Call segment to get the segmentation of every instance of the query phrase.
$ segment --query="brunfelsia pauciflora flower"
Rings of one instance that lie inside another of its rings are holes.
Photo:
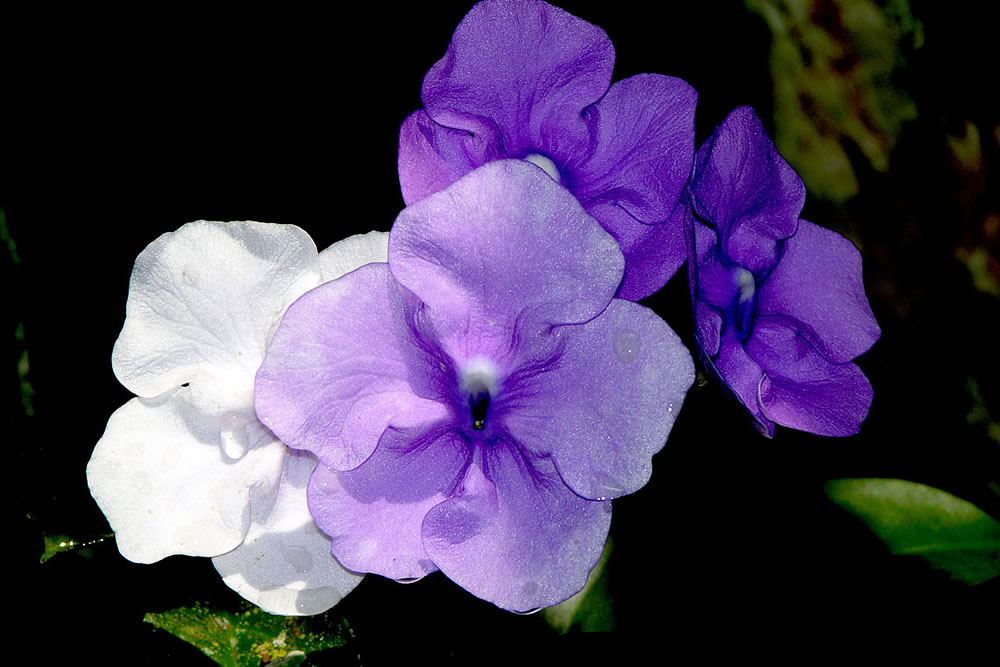
[[[387,234],[377,233],[344,239],[319,254],[308,235],[296,226],[246,222],[225,223],[198,221],[155,239],[138,257],[131,277],[125,324],[111,356],[115,375],[137,396],[113,413],[87,467],[87,478],[93,496],[109,520],[121,554],[134,562],[151,563],[173,554],[211,557],[227,585],[268,612],[287,615],[316,614],[332,607],[360,581],[360,575],[346,571],[330,554],[329,538],[317,530],[306,505],[305,486],[317,460],[306,452],[288,449],[257,421],[253,408],[253,381],[270,335],[288,304],[307,290],[368,262],[385,261]]]
[[[762,433],[772,437],[775,423],[827,436],[843,436],[857,433],[872,401],[872,387],[863,373],[852,360],[869,349],[881,334],[864,293],[860,252],[840,234],[798,218],[805,199],[805,188],[795,171],[781,158],[753,110],[744,106],[732,112],[698,151],[688,193],[692,207],[688,222],[690,287],[695,309],[696,341],[703,360],[748,409]]]
[[[289,446],[309,450],[321,461],[309,485],[309,505],[318,526],[332,538],[333,554],[349,569],[401,579],[417,578],[438,569],[472,593],[507,609],[523,611],[560,602],[581,589],[603,550],[611,518],[611,499],[637,490],[651,477],[651,457],[664,443],[695,373],[690,355],[674,332],[648,308],[614,296],[625,268],[620,247],[566,189],[525,160],[492,161],[403,210],[390,232],[388,264],[371,264],[308,293],[289,308],[272,340],[256,380],[256,410],[263,423]]]
[[[686,260],[681,195],[690,173],[694,152],[695,90],[681,79],[657,74],[640,74],[611,84],[615,49],[602,29],[539,0],[486,0],[475,5],[455,31],[445,56],[426,73],[421,92],[424,107],[406,118],[400,132],[398,167],[404,201],[409,204],[444,188],[469,171],[494,159],[520,158],[537,165],[576,196],[585,209],[619,242],[625,257],[625,272],[617,296],[635,301],[655,293]]]

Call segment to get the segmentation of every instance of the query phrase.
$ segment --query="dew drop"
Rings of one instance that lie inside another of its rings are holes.
[[[197,286],[200,275],[197,268],[193,263],[188,263],[182,269],[182,277],[185,283],[192,286]]]
[[[222,417],[221,434],[220,432],[221,444],[224,455],[231,460],[239,460],[246,454],[249,447],[249,436],[247,430],[245,417],[237,414],[227,413]]]
[[[332,587],[327,586],[304,590],[298,593],[295,604],[297,611],[302,614],[306,614],[310,615],[320,613],[338,602],[342,597],[339,591]]]
[[[299,546],[289,545],[281,545],[280,549],[283,559],[294,568],[297,573],[302,574],[306,573],[312,570],[313,566],[312,555],[304,548]]]
[[[614,340],[614,347],[617,358],[622,363],[629,363],[635,360],[639,353],[641,346],[641,339],[635,332],[628,330],[622,330],[616,333]]]

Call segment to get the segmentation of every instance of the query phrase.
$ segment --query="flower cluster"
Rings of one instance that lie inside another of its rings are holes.
[[[651,477],[653,456],[664,446],[695,374],[691,353],[658,314],[635,302],[658,291],[686,260],[695,314],[695,342],[706,366],[740,399],[768,436],[776,423],[825,435],[854,434],[867,414],[873,390],[854,362],[880,333],[864,296],[859,253],[845,238],[798,218],[806,193],[797,175],[779,156],[751,109],[737,109],[695,154],[695,91],[681,79],[646,73],[611,84],[614,50],[604,31],[540,0],[485,0],[474,6],[422,83],[423,108],[408,116],[400,131],[398,169],[405,203],[390,232],[348,238],[320,253],[297,226],[194,222],[156,240],[138,257],[132,277],[126,322],[113,354],[115,374],[137,396],[113,415],[86,471],[92,492],[113,527],[123,556],[148,563],[172,554],[210,556],[229,587],[274,614],[311,614],[330,608],[368,572],[408,581],[439,571],[472,593],[508,610],[525,611],[562,602],[581,589],[605,547],[613,499],[640,489]]]

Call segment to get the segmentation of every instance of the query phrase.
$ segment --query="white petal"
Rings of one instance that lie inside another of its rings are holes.
[[[255,441],[239,460],[227,459],[220,446],[220,418],[206,415],[191,405],[189,389],[183,388],[172,395],[153,400],[134,398],[114,413],[86,468],[92,495],[108,519],[123,555],[134,562],[151,563],[170,555],[215,556],[235,548],[242,541],[250,523],[250,502],[266,502],[280,477],[284,446],[271,436],[266,442]]]
[[[337,603],[360,582],[362,576],[344,569],[331,554],[331,540],[317,529],[307,507],[306,490],[309,477],[316,465],[316,458],[307,452],[289,449],[276,500],[272,506],[253,505],[252,523],[244,541],[238,548],[212,560],[225,583],[244,597],[269,613],[287,615],[305,615],[322,613]]]
[[[335,279],[366,264],[374,262],[387,262],[388,239],[389,233],[374,231],[366,234],[360,234],[349,237],[333,244],[320,253],[320,262],[324,282]]]
[[[253,377],[262,360],[269,333],[290,302],[321,282],[318,254],[310,236],[296,226],[250,222],[225,223],[197,221],[158,238],[138,256],[131,278],[126,321],[113,353],[113,366],[118,379],[139,396],[153,397],[189,382],[202,408],[231,409],[252,406]]]

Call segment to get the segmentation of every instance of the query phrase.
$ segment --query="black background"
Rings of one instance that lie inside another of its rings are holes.
[[[108,529],[88,491],[83,469],[112,412],[131,397],[111,373],[110,353],[122,325],[131,264],[147,243],[193,219],[254,220],[301,225],[322,248],[351,233],[388,229],[402,205],[396,172],[398,125],[419,103],[422,75],[441,55],[469,3],[446,2],[313,11],[236,9],[225,15],[175,7],[138,11],[75,9],[10,16],[3,21],[3,124],[0,139],[0,199],[20,262],[3,259],[3,388],[5,471],[14,492],[7,538],[17,558],[14,612],[47,642],[21,646],[38,657],[124,654],[132,664],[207,664],[197,651],[142,622],[143,614],[201,601],[236,609],[240,598],[223,585],[208,559],[174,557],[153,565],[133,565],[119,555],[112,541],[38,565],[42,535],[64,533],[84,540]],[[846,210],[866,249],[866,283],[884,337],[860,362],[876,389],[871,414],[859,437],[829,440],[782,429],[772,442],[761,438],[712,384],[693,388],[648,487],[615,503],[609,576],[618,632],[609,639],[639,638],[669,651],[700,646],[711,653],[753,645],[781,651],[810,636],[816,648],[866,634],[900,644],[957,630],[975,636],[996,611],[997,582],[969,589],[914,561],[889,556],[863,526],[824,499],[823,483],[838,477],[898,477],[944,487],[999,517],[997,496],[988,486],[1000,467],[997,445],[967,424],[966,376],[979,374],[988,398],[997,396],[996,298],[976,293],[953,251],[962,230],[955,213],[943,138],[969,119],[996,124],[997,112],[982,101],[986,20],[919,3],[913,11],[926,25],[926,45],[910,56],[907,85],[922,114],[907,126],[888,175],[858,167],[862,193],[843,210],[809,198],[803,217],[836,228]],[[648,70],[686,78],[699,92],[698,143],[737,105],[752,104],[770,128],[769,30],[737,3],[674,6],[653,18],[644,3],[565,3],[563,8],[604,28],[616,46],[615,80]],[[541,617],[508,615],[437,575],[406,587],[370,576],[339,607],[359,638],[349,651],[326,655],[331,662],[402,650],[460,658],[494,646],[517,651],[550,637]],[[649,303],[689,341],[690,320],[684,283],[675,280]],[[22,410],[15,364],[25,347],[29,353],[34,415]],[[996,173],[996,146],[985,164]],[[24,344],[11,334],[23,322]]]

